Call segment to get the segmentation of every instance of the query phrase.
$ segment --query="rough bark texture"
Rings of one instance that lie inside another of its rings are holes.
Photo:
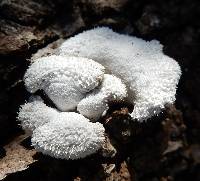
[[[113,106],[107,115],[101,120],[105,127],[111,144],[106,151],[115,149],[111,158],[105,158],[101,152],[81,160],[73,161],[59,160],[45,156],[39,153],[33,156],[33,160],[37,160],[26,169],[21,171],[17,168],[9,175],[3,180],[42,180],[51,181],[55,180],[98,181],[102,180],[109,181],[119,180],[128,181],[175,181],[200,180],[200,93],[200,65],[199,61],[200,55],[200,22],[198,18],[200,14],[200,2],[196,0],[145,1],[117,0],[75,0],[71,1],[63,0],[0,0],[0,109],[0,169],[4,168],[4,175],[7,169],[6,165],[13,164],[8,162],[15,154],[16,160],[20,160],[20,155],[10,151],[18,135],[23,133],[15,118],[19,107],[29,96],[24,87],[22,80],[23,75],[29,63],[29,59],[36,52],[35,57],[50,53],[61,43],[63,38],[67,38],[85,29],[103,25],[111,27],[116,31],[140,37],[147,40],[152,39],[159,39],[164,46],[164,50],[166,54],[176,59],[180,64],[183,72],[177,93],[176,109],[174,105],[167,105],[163,114],[144,123],[140,124],[131,120],[127,113],[133,107],[125,105]],[[27,157],[34,152],[30,146],[30,141],[28,137],[23,141],[17,142],[18,146]]]

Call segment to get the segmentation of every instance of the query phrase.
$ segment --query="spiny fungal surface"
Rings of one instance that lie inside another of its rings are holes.
[[[103,113],[109,109],[109,103],[114,102],[122,102],[127,96],[127,92],[126,87],[120,79],[115,76],[107,74],[104,74],[104,78],[101,84],[91,92],[87,94],[85,98],[80,101],[77,107],[77,110],[83,115],[88,118],[92,120],[97,120],[101,117]]]
[[[25,74],[24,78],[25,86],[29,92],[33,93],[40,89],[44,90],[44,91],[54,103],[61,111],[65,111],[74,110],[80,100],[84,98],[85,94],[99,85],[103,78],[104,72],[104,67],[90,59],[78,57],[65,57],[53,55],[51,56],[45,57],[37,59],[28,69]]]
[[[167,103],[173,103],[175,100],[176,89],[181,73],[180,67],[176,61],[163,53],[163,47],[157,40],[145,41],[139,38],[129,36],[116,33],[108,28],[102,27],[86,31],[66,40],[57,51],[57,54],[63,56],[73,56],[90,58],[104,66],[109,73],[115,75],[123,80],[127,87],[129,99],[132,104],[134,104],[134,109],[130,116],[141,121],[145,120],[156,114],[158,114]]]
[[[21,107],[18,114],[17,120],[21,122],[20,123],[23,129],[29,132],[31,132],[37,128],[38,127],[43,125],[53,119],[55,119],[58,112],[57,110],[49,107],[44,103],[42,99],[38,96],[38,97],[31,98],[33,99],[29,102],[28,102],[21,106]]]
[[[39,151],[45,154],[56,158],[67,159],[74,159],[83,158],[91,154],[96,152],[97,150],[101,148],[104,143],[105,139],[104,134],[104,128],[102,124],[97,122],[98,123],[92,123],[86,118],[80,114],[73,112],[62,112],[57,115],[56,119],[53,118],[51,121],[41,126],[34,130],[31,141],[33,146]]]

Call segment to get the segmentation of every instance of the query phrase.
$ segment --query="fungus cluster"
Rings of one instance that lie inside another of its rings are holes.
[[[23,129],[28,130],[32,133],[32,145],[39,151],[43,153],[57,158],[68,159],[76,159],[85,157],[95,152],[102,147],[105,141],[104,128],[102,124],[96,121],[109,109],[110,102],[118,102],[127,101],[134,105],[134,108],[131,117],[139,121],[143,121],[160,112],[167,103],[172,103],[175,101],[176,87],[181,74],[180,68],[177,62],[171,58],[163,54],[162,47],[159,42],[154,40],[148,42],[141,39],[125,35],[121,35],[112,31],[111,29],[102,27],[83,32],[65,41],[57,50],[56,55],[39,58],[33,62],[25,73],[24,80],[26,88],[30,93],[34,93],[38,90],[43,90],[49,98],[55,104],[56,108],[52,108],[46,105],[40,97],[34,97],[28,102],[21,106],[18,117]]]

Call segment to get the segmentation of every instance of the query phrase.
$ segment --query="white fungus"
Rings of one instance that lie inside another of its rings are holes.
[[[147,41],[126,35],[122,35],[114,32],[111,29],[102,27],[104,28],[96,28],[92,30],[86,31],[66,40],[57,51],[57,54],[63,56],[73,56],[90,58],[98,62],[104,66],[109,73],[115,75],[123,80],[127,87],[130,102],[134,104],[134,109],[131,114],[133,118],[136,118],[140,121],[145,120],[161,111],[165,104],[174,102],[175,100],[176,89],[181,73],[178,63],[173,59],[163,54],[162,46],[157,40]]]
[[[80,114],[72,112],[60,112],[54,121],[54,118],[49,122],[38,128],[33,131],[32,140],[32,144],[36,149],[44,154],[49,155],[56,158],[67,159],[76,159],[83,158],[91,154],[96,152],[97,150],[101,148],[105,140],[104,131],[104,126],[100,123],[92,123],[86,118]]]
[[[79,101],[84,97],[86,93],[95,88],[102,81],[104,73],[104,67],[97,63],[92,60],[86,58],[72,57],[65,57],[52,55],[52,56],[45,57],[37,59],[28,69],[25,74],[24,79],[25,85],[28,91],[32,93],[36,92],[38,89],[42,89],[49,97],[61,111],[66,111],[75,109]]]
[[[18,116],[17,118],[21,125],[23,129],[29,132],[33,132],[32,131],[40,126],[44,125],[46,123],[50,120],[55,118],[58,112],[57,110],[49,107],[41,100],[43,99],[36,97],[38,98],[34,98],[31,102],[26,103],[23,105],[21,107],[19,111]]]
[[[67,159],[76,159],[83,158],[94,153],[101,148],[105,141],[104,128],[100,122],[92,123],[89,119],[97,121],[109,107],[109,103],[127,100],[131,102],[134,106],[131,116],[141,121],[145,120],[156,114],[158,114],[167,103],[173,103],[175,100],[176,89],[181,73],[180,67],[176,61],[169,57],[163,54],[162,45],[156,40],[148,41],[126,35],[121,35],[108,28],[96,28],[77,35],[65,41],[57,51],[57,55],[50,56],[37,59],[28,69],[24,77],[25,86],[29,92],[34,93],[38,90],[42,89],[55,104],[60,111],[56,109],[48,107],[39,97],[35,98],[21,106],[18,116],[20,122],[23,129],[32,131],[32,144],[38,151],[56,158]],[[71,112],[59,112],[66,111],[75,110],[76,106],[79,113]]]
[[[86,117],[92,120],[96,120],[100,118],[104,112],[108,110],[109,106],[108,103],[113,102],[123,101],[127,96],[126,86],[124,85],[120,79],[112,75],[106,74],[105,73],[103,81],[100,86],[99,86],[90,93],[87,94],[85,98],[80,101],[77,107],[77,111]]]

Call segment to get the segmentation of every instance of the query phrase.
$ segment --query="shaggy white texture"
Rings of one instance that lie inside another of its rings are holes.
[[[77,107],[77,111],[79,111],[79,113],[92,120],[94,120],[94,121],[99,119],[105,111],[107,111],[109,107],[108,103],[110,102],[119,101],[123,101],[127,96],[126,86],[124,85],[120,79],[112,75],[106,74],[104,76],[103,82],[98,87],[88,94],[87,94],[85,98],[80,101]]]
[[[114,32],[111,29],[102,27],[104,28],[96,28],[92,30],[86,31],[66,40],[57,51],[57,55],[68,56],[73,56],[90,58],[106,67],[109,73],[115,75],[124,81],[128,89],[129,100],[135,105],[131,117],[136,118],[140,121],[145,120],[154,115],[159,113],[166,103],[174,103],[175,99],[176,89],[181,73],[178,63],[173,59],[163,54],[162,46],[157,40],[147,41],[126,35],[122,35]]]
[[[40,126],[41,126],[53,119],[55,119],[57,114],[58,114],[58,111],[54,109],[49,107],[45,104],[43,102],[41,98],[37,97],[33,99],[32,102],[24,103],[26,104],[22,105],[19,111],[17,119],[20,123],[23,129],[27,131],[32,132],[32,131]]]
[[[81,115],[77,113],[71,112],[62,112],[57,115],[56,122],[52,117],[52,121],[49,122],[38,128],[33,131],[32,140],[32,145],[39,151],[45,154],[56,158],[67,159],[74,159],[83,158],[90,154],[94,153],[101,148],[105,140],[104,133],[104,126],[100,123],[91,123],[88,119]]]
[[[99,85],[103,78],[104,72],[104,67],[97,63],[92,60],[86,58],[70,57],[65,57],[52,55],[52,56],[45,57],[37,59],[28,69],[25,74],[24,79],[25,85],[28,91],[32,93],[36,92],[39,89],[43,89],[49,97],[61,111],[67,111],[75,109],[79,101],[84,98],[85,94]]]

